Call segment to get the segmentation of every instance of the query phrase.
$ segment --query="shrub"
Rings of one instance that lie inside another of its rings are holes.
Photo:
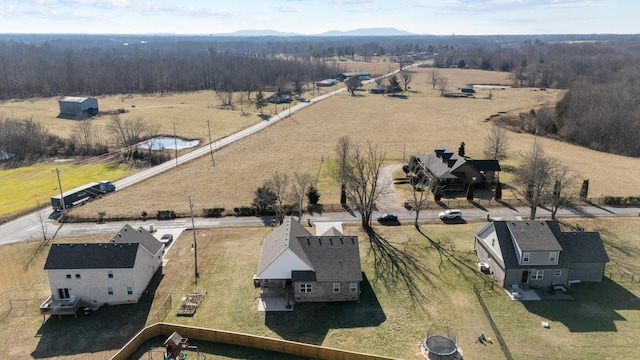
[[[207,208],[203,209],[203,216],[206,217],[213,217],[218,218],[223,216],[223,211],[224,213],[225,208]]]
[[[238,216],[254,216],[258,213],[256,208],[252,207],[248,207],[244,206],[246,207],[238,207],[234,208],[234,213]]]
[[[172,210],[158,210],[156,216],[157,220],[168,220],[175,219],[176,217],[176,215],[174,211]]]

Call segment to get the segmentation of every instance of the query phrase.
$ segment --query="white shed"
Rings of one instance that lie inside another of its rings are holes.
[[[86,118],[97,114],[99,110],[97,98],[77,97],[66,96],[59,100],[60,113],[59,117],[78,119]]]

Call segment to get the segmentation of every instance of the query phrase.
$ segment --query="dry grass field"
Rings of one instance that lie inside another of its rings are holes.
[[[187,197],[191,196],[197,208],[223,207],[230,211],[233,207],[250,205],[253,199],[253,191],[276,171],[291,175],[296,171],[311,174],[318,177],[322,203],[339,203],[339,189],[330,178],[336,141],[343,135],[348,135],[355,142],[361,145],[371,142],[387,153],[388,163],[401,162],[413,154],[432,151],[436,146],[447,145],[454,149],[464,140],[468,155],[481,159],[484,136],[492,125],[484,119],[498,112],[518,113],[545,105],[553,106],[562,95],[561,91],[531,89],[479,90],[474,99],[441,98],[428,81],[429,68],[412,68],[413,74],[411,89],[406,99],[358,92],[356,97],[345,93],[317,103],[251,137],[216,151],[216,167],[212,166],[209,158],[205,157],[171,171],[165,176],[157,177],[74,211],[81,216],[94,216],[100,211],[106,212],[106,217],[119,215],[138,216],[143,210],[152,215],[158,210],[169,209],[185,213],[188,209]],[[580,179],[590,179],[590,196],[599,196],[605,194],[634,195],[636,190],[628,186],[629,180],[640,176],[640,160],[597,152],[550,139],[538,137],[537,141],[543,145],[548,154],[557,158],[580,173]],[[447,76],[452,90],[467,84],[510,84],[506,73],[453,69],[438,69],[442,76]],[[534,137],[528,134],[511,133],[510,158],[504,163],[515,167],[521,157],[532,145]],[[146,199],[125,208],[120,206],[125,199]],[[501,178],[508,181],[510,174],[507,170]]]
[[[412,226],[376,227],[380,235],[405,252],[414,255],[422,267],[420,274],[411,277],[414,282],[410,287],[375,270],[367,238],[356,225],[345,225],[345,233],[359,235],[363,270],[366,276],[360,303],[298,304],[292,313],[262,313],[257,311],[258,290],[254,288],[251,279],[257,267],[262,240],[272,227],[197,229],[200,278],[196,287],[193,277],[192,232],[187,231],[175,240],[166,257],[168,261],[154,299],[146,297],[137,305],[104,307],[88,316],[43,319],[36,308],[49,294],[47,275],[42,269],[48,250],[33,242],[0,246],[0,255],[4,260],[0,265],[0,335],[13,341],[3,354],[6,359],[42,358],[68,360],[103,360],[115,353],[143,324],[161,321],[243,332],[407,359],[424,359],[419,351],[420,341],[431,327],[439,331],[449,330],[455,335],[466,359],[493,360],[505,358],[472,290],[474,284],[482,285],[486,278],[475,269],[472,232],[483,226],[482,222],[453,225],[432,222],[421,225],[426,235],[445,249],[444,260],[429,241]],[[577,300],[561,302],[511,302],[502,291],[485,289],[482,294],[514,359],[562,359],[633,358],[637,351],[638,324],[640,320],[639,284],[606,280],[603,284],[574,285],[571,289]],[[640,267],[637,263],[640,247],[634,235],[640,230],[640,220],[636,218],[602,218],[598,219],[567,219],[570,224],[578,222],[588,230],[600,230],[612,262],[607,267],[607,274],[622,271],[640,274]],[[177,317],[174,312],[181,297],[195,289],[208,292],[194,317]],[[215,347],[205,351],[206,359],[254,358],[240,352],[230,356]],[[110,234],[92,237],[56,239],[55,242],[89,242],[108,241]],[[158,305],[171,292],[173,303],[166,317],[158,317]],[[495,341],[492,345],[483,346],[474,342],[481,330]],[[551,329],[541,328],[541,321],[550,321]],[[421,293],[411,296],[409,290],[417,290]],[[148,353],[138,358],[148,360]],[[8,310],[9,299],[13,308]]]
[[[168,173],[111,195],[102,200],[73,211],[80,216],[93,217],[104,211],[107,216],[138,216],[144,211],[152,215],[158,210],[171,210],[184,213],[188,210],[187,196],[191,196],[198,210],[211,207],[223,207],[230,211],[235,207],[251,205],[254,190],[276,171],[292,176],[295,171],[317,175],[322,204],[339,203],[339,190],[331,177],[335,144],[339,137],[346,135],[361,146],[370,141],[386,152],[389,164],[401,162],[413,154],[432,151],[436,146],[445,145],[455,149],[464,141],[468,155],[481,159],[484,136],[492,125],[484,119],[497,112],[520,113],[546,105],[553,106],[562,96],[562,91],[531,89],[480,89],[474,99],[441,98],[428,81],[431,68],[412,67],[411,88],[406,97],[392,97],[360,91],[355,97],[345,93],[319,102],[268,128],[260,133],[215,152],[216,166],[212,166],[209,157],[203,157]],[[125,107],[128,111],[122,118],[140,117],[158,125],[161,133],[172,134],[174,122],[178,136],[208,140],[206,120],[211,120],[212,136],[217,139],[261,120],[254,108],[244,110],[250,115],[243,115],[240,110],[219,110],[214,92],[201,92],[189,94],[173,94],[162,96],[113,96],[99,99],[103,112]],[[613,195],[624,196],[637,195],[636,188],[628,186],[630,179],[640,178],[640,160],[593,151],[554,140],[538,137],[548,154],[557,158],[580,174],[577,179],[590,179],[590,196]],[[69,135],[75,125],[73,121],[56,119],[57,105],[55,99],[3,103],[0,111],[42,121],[51,131]],[[467,84],[510,84],[507,73],[454,69],[437,69],[439,74],[449,79],[449,89],[455,89]],[[511,133],[510,157],[502,163],[508,171],[516,165],[535,140],[531,134]],[[383,59],[371,63],[343,61],[345,70],[382,71],[390,64]],[[94,120],[103,127],[110,120],[108,115]],[[512,173],[504,170],[500,179],[509,183]],[[398,201],[403,202],[408,198],[401,190]],[[145,199],[131,204],[125,199]],[[264,113],[276,111],[268,106]]]

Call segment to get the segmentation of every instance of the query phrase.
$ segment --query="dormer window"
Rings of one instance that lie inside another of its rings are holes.
[[[557,253],[555,252],[551,252],[549,258],[549,262],[554,263],[557,261]]]
[[[114,277],[113,272],[113,270],[109,270],[107,272],[108,274],[108,278],[112,278]]]
[[[528,252],[523,252],[522,258],[522,262],[525,263],[529,262],[530,258],[530,253]]]

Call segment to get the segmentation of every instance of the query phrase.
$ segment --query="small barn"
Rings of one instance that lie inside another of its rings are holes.
[[[319,87],[329,87],[334,85],[338,82],[337,81],[336,79],[326,79],[316,82],[316,86]]]
[[[58,117],[63,118],[80,120],[81,119],[85,119],[89,117],[94,116],[99,113],[98,103],[97,99],[85,97],[76,97],[66,96],[59,100],[60,113]]]
[[[370,93],[375,94],[384,94],[386,91],[386,87],[382,85],[376,85],[369,90]]]

